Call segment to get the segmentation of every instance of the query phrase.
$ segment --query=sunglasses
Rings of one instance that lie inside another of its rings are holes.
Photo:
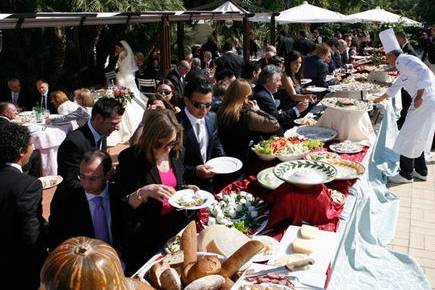
[[[197,102],[190,100],[190,101],[195,108],[200,109],[209,109],[212,105],[212,103],[203,103]]]
[[[157,93],[167,95],[172,94],[172,91],[170,90],[160,90],[158,91],[157,92]]]
[[[169,142],[165,144],[166,143],[158,142],[156,144],[156,148],[162,148],[160,149],[171,148],[171,149],[174,148],[178,143],[178,141],[177,140],[173,140]]]

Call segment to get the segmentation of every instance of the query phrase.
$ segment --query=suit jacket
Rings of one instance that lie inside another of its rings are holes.
[[[314,49],[315,45],[316,44],[312,41],[306,38],[300,38],[296,40],[294,45],[294,49],[298,51],[303,55],[307,55],[309,53]]]
[[[292,51],[294,46],[294,42],[295,42],[293,38],[288,36],[280,36],[277,48],[277,52],[279,56],[285,57]]]
[[[161,215],[162,207],[162,202],[150,198],[147,202],[134,209],[130,208],[130,216],[127,221],[126,225],[129,232],[126,242],[128,246],[126,250],[127,273],[133,273],[161,248],[168,239],[180,231],[187,223],[190,218],[185,212],[174,210],[166,215]],[[153,184],[161,184],[161,180],[156,166],[146,161],[144,153],[139,148],[137,144],[122,151],[118,157],[119,164],[116,172],[115,181],[120,196],[125,196],[146,185]],[[181,189],[184,184],[183,176],[184,170],[182,159],[175,156],[171,156],[170,160],[177,182],[177,189]]]
[[[292,108],[283,111],[279,111],[276,103],[274,99],[272,94],[265,88],[261,85],[257,85],[254,90],[254,94],[253,98],[257,101],[257,103],[260,109],[276,118],[280,124],[282,129],[287,129],[293,126],[293,120],[297,118],[296,113]]]
[[[184,81],[181,80],[181,76],[176,69],[174,69],[168,73],[167,77],[172,83],[175,86],[177,94],[177,97],[182,99],[184,95],[184,89],[185,85]]]
[[[30,96],[22,91],[20,91],[18,97],[17,103],[16,105],[21,108],[25,111],[30,111],[35,105],[35,99]],[[11,90],[7,89],[2,93],[1,100],[6,102],[10,102],[13,103],[12,100],[12,94]]]
[[[224,155],[224,151],[218,136],[216,114],[210,111],[205,117],[205,124],[207,128],[208,142],[207,150],[206,152],[207,156],[204,162],[200,152],[200,148],[193,128],[184,110],[182,110],[177,116],[184,129],[184,160],[185,172],[184,177],[187,184],[194,184],[203,189],[211,189],[211,180],[207,180],[201,179],[196,176],[196,167],[215,157],[219,157]]]
[[[61,144],[58,151],[57,162],[58,160],[58,174],[62,176],[64,180],[57,188],[63,190],[64,187],[71,188],[79,188],[80,184],[78,179],[80,162],[84,154],[88,151],[97,149],[93,135],[87,123],[85,125],[69,133],[65,139]],[[102,136],[102,150],[105,152],[107,148],[106,143],[106,137]]]
[[[49,244],[51,251],[68,238],[79,236],[86,236],[91,238],[95,238],[95,233],[88,201],[85,192],[83,188],[76,188],[72,189],[66,189],[62,191],[57,191],[54,195],[50,205],[49,230],[50,243]],[[110,206],[111,218],[111,229],[113,246],[118,252],[123,253],[124,237],[123,229],[125,229],[122,218],[122,207],[126,205],[116,194],[113,185],[109,185]]]
[[[42,185],[40,181],[34,177],[22,173],[17,169],[11,166],[3,165],[0,168],[0,230],[2,234],[0,241],[0,247],[4,250],[1,256],[0,263],[0,277],[5,285],[13,285],[17,288],[10,289],[37,289],[39,285],[39,272],[47,255],[45,237],[45,222],[42,216],[42,208],[41,204],[42,196]],[[26,278],[22,279],[24,273]]]
[[[9,120],[3,117],[0,117],[0,128],[9,124],[10,122]]]
[[[326,81],[326,77],[328,73],[328,65],[316,55],[312,55],[304,58],[303,69],[305,79],[306,78],[312,79],[312,83],[316,86],[321,87],[328,87],[328,83]]]
[[[242,67],[244,66],[244,61],[243,57],[234,53],[229,52],[225,52],[222,56],[215,61],[215,62],[217,66],[216,70],[216,74],[219,74],[222,70],[227,69],[228,69],[234,72],[236,78],[239,78],[241,74]]]

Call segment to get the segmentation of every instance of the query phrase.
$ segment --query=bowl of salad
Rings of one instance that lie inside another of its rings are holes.
[[[271,139],[267,140],[263,140],[261,141],[257,144],[252,147],[253,152],[254,151],[258,158],[264,161],[270,161],[277,157],[276,156],[273,152],[272,145],[273,141],[274,140]]]

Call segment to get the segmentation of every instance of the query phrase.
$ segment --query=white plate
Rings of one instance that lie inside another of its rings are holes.
[[[338,143],[332,144],[329,147],[332,151],[343,154],[352,154],[360,152],[363,150],[363,146],[361,145],[348,140],[346,140],[346,141]]]
[[[273,169],[274,167],[264,169],[257,174],[257,180],[261,186],[265,187],[265,188],[273,190],[277,188],[285,182],[274,175]]]
[[[49,119],[54,119],[62,116],[64,115],[58,114],[50,114],[49,117]]]
[[[211,205],[215,200],[214,196],[210,193],[206,191],[202,190],[195,191],[191,189],[183,189],[185,190],[180,190],[178,191],[170,197],[168,201],[170,205],[174,207],[175,208],[186,210],[195,210],[205,208]],[[202,204],[193,206],[184,206],[179,204],[178,202],[180,199],[184,199],[186,201],[192,200],[194,197],[198,197],[205,200]]]
[[[328,89],[327,88],[321,87],[309,87],[305,88],[307,91],[315,93],[324,92]]]
[[[63,178],[61,176],[57,175],[52,175],[54,176],[46,176],[38,178],[41,182],[44,190],[47,189],[51,188],[58,185],[59,184],[63,181]]]
[[[359,111],[363,112],[366,111],[370,111],[373,109],[373,105],[370,103],[359,100],[354,99],[344,98],[330,97],[332,98],[326,98],[321,101],[321,104],[328,108],[344,111]],[[346,102],[344,101],[348,102],[350,101],[354,104],[344,105],[340,105],[340,102]]]
[[[356,60],[367,59],[370,57],[368,56],[366,56],[354,55],[355,56],[352,56],[350,57]]]
[[[300,80],[301,85],[304,85],[312,82],[312,79],[306,78],[304,78]]]
[[[263,251],[256,255],[250,260],[253,262],[262,262],[267,261],[271,259],[275,256],[279,246],[279,242],[275,239],[269,236],[261,235],[257,235],[259,236],[254,236],[253,235],[252,240],[256,240],[262,242],[265,246],[269,248],[269,253],[263,253]]]
[[[206,162],[205,164],[211,167],[210,171],[211,171],[217,174],[227,174],[236,172],[241,169],[243,164],[242,161],[236,158],[232,157],[217,157]]]
[[[315,185],[320,184],[327,183],[335,179],[337,171],[333,166],[327,163],[319,161],[309,160],[295,160],[284,162],[279,164],[274,167],[274,174],[279,178],[287,182],[295,184],[304,185]]]
[[[329,128],[314,126],[301,126],[296,129],[296,133],[304,138],[309,139],[317,139],[323,142],[326,142],[332,140],[337,136],[337,132],[333,129]]]
[[[347,180],[359,178],[365,171],[365,169],[363,165],[357,162],[349,160],[339,159],[331,159],[327,160],[322,160],[325,162],[330,164],[336,168],[337,169],[337,173],[336,180]]]

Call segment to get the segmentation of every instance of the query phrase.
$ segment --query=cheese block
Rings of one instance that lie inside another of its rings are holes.
[[[318,235],[319,231],[320,230],[316,227],[304,224],[304,225],[301,226],[300,231],[300,236],[304,239],[316,239]]]
[[[229,228],[224,225],[211,225],[203,230],[198,236],[198,252],[211,252],[222,255],[226,257],[230,256],[251,239],[236,229],[232,228]]]
[[[302,239],[298,238],[292,243],[293,251],[293,252],[297,253],[301,253],[309,255],[316,250],[316,241],[314,240],[306,239]]]
[[[308,255],[304,254],[297,253],[295,254],[279,256],[275,259],[274,264],[274,266],[281,267],[279,266],[284,266],[287,264],[298,261],[303,260],[308,258]]]

